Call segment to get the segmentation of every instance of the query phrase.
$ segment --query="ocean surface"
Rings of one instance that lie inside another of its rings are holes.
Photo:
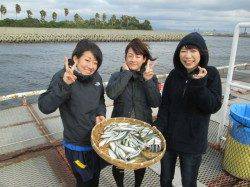
[[[0,44],[0,96],[19,92],[23,92],[37,90],[46,89],[54,73],[56,73],[59,69],[63,68],[63,62],[64,56],[70,57],[76,43],[40,43],[38,44]],[[103,78],[103,81],[108,81],[111,73],[120,69],[120,67],[124,60],[124,52],[125,48],[128,43],[124,42],[97,42],[103,53],[103,62],[99,72]],[[205,37],[209,51],[210,57],[209,65],[222,66],[229,64],[231,46],[232,42],[232,37],[217,37],[210,36]],[[167,74],[173,67],[172,60],[174,52],[178,42],[148,42],[153,57],[157,57],[157,62],[154,69],[156,74]],[[240,38],[237,52],[236,63],[250,63],[250,55],[249,51],[250,47],[250,38]],[[0,105],[6,105],[12,101],[7,101],[9,102],[0,103]]]

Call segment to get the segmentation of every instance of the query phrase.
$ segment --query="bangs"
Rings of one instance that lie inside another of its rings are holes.
[[[185,45],[181,47],[185,47],[187,49],[195,49],[199,51],[201,50],[196,46],[194,45]]]

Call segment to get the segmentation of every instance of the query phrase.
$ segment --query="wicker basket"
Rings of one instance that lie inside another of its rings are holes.
[[[236,140],[232,138],[232,137],[229,133],[226,140],[226,145],[223,162],[223,166],[225,170],[234,176],[235,176],[238,178],[245,180],[250,180],[250,145],[242,144]]]
[[[147,167],[154,164],[159,161],[160,161],[162,157],[163,157],[166,150],[166,141],[160,131],[148,124],[142,121],[135,119],[129,118],[119,117],[117,118],[112,118],[108,119],[103,122],[96,125],[93,129],[91,135],[91,142],[92,146],[97,153],[101,157],[108,162],[118,167],[118,168],[130,170],[134,170]],[[130,123],[131,125],[135,125],[134,124],[143,126],[148,127],[154,131],[162,141],[162,151],[155,153],[151,152],[147,150],[141,152],[140,156],[137,157],[136,162],[131,163],[116,159],[111,158],[108,153],[108,145],[101,147],[98,146],[100,141],[100,137],[103,132],[104,128],[105,127],[114,123],[122,123],[122,122],[126,123]]]

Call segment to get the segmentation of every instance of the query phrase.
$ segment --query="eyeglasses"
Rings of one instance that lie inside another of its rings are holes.
[[[139,59],[143,57],[143,55],[139,55],[133,54],[129,53],[131,54],[127,54],[127,56],[126,56],[128,60],[130,60],[135,59],[133,58]]]

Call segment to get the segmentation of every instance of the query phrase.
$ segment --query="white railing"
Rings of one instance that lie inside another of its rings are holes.
[[[0,102],[3,101],[14,99],[23,98],[25,98],[33,96],[39,95],[45,92],[47,90],[36,90],[34,91],[24,92],[11,94],[2,96],[0,96]],[[242,63],[244,64],[237,64],[233,66],[234,68],[241,67],[245,67],[250,64],[246,63]],[[169,75],[167,74],[161,74],[157,75],[158,80],[159,79],[163,79],[167,77]],[[229,68],[229,66],[221,66],[216,68],[220,71],[222,71]],[[108,85],[107,84],[107,82],[103,82],[104,86]]]
[[[250,87],[248,86],[242,85],[232,81],[235,63],[237,49],[240,30],[241,27],[250,27],[250,22],[241,22],[243,23],[239,23],[235,26],[234,33],[231,50],[229,65],[227,77],[226,86],[223,103],[222,108],[222,110],[221,110],[223,114],[222,117],[217,134],[217,138],[216,143],[220,145],[220,140],[225,140],[225,137],[223,137],[222,133],[224,129],[227,125],[228,113],[228,109],[229,97],[231,90],[231,86],[245,89],[250,90]]]

